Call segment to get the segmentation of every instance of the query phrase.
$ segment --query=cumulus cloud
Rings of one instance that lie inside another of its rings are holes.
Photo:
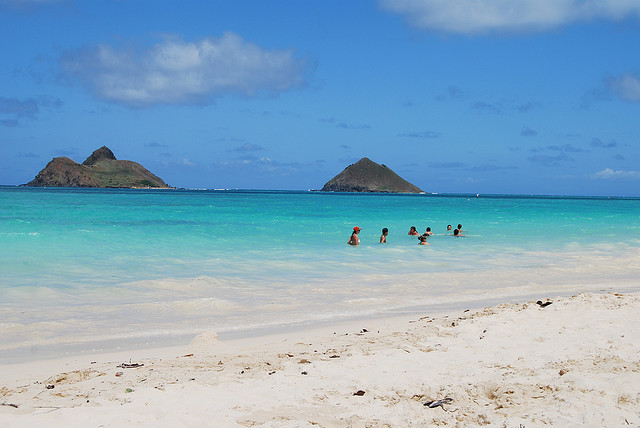
[[[165,168],[172,169],[176,169],[184,171],[191,171],[196,170],[201,166],[187,157],[175,156],[169,153],[164,152],[159,154],[160,158],[161,157],[166,159],[161,161],[161,163]]]
[[[17,126],[21,118],[35,119],[40,112],[42,108],[59,108],[62,104],[61,100],[57,98],[49,96],[39,96],[41,97],[24,99],[0,97],[0,115],[7,116],[9,117],[0,120],[0,123],[4,126]]]
[[[534,155],[527,158],[528,161],[541,164],[545,166],[558,166],[566,162],[573,162],[574,160],[573,158],[569,157],[566,153],[562,152],[557,155]]]
[[[0,97],[0,114],[9,114],[14,115],[18,117],[34,117],[39,111],[37,103],[35,99],[20,100],[16,98],[10,98]]]
[[[464,92],[458,87],[452,85],[447,88],[445,93],[442,93],[438,95],[435,99],[438,101],[446,101],[449,99],[460,99],[464,97]]]
[[[519,107],[518,105],[518,111],[522,113],[526,113],[526,112],[530,111],[535,108],[538,107],[539,104],[534,102],[527,102],[523,104],[522,103]]]
[[[18,121],[14,119],[7,119],[3,120],[0,120],[0,125],[7,127],[17,127],[18,125]]]
[[[362,123],[358,124],[349,123],[345,121],[340,121],[334,117],[329,118],[321,118],[320,121],[327,124],[334,124],[337,128],[355,130],[366,130],[371,128],[371,126],[367,124]]]
[[[344,129],[357,130],[364,130],[369,129],[372,127],[370,125],[366,124],[352,124],[344,122],[341,122],[336,125],[336,127]]]
[[[481,101],[476,102],[472,103],[471,107],[476,110],[488,113],[501,114],[502,112],[502,106],[498,104],[493,104]]]
[[[455,0],[379,0],[382,8],[403,16],[414,26],[421,29],[429,29],[453,33],[465,34],[499,32],[541,31],[562,26],[571,23],[602,19],[617,21],[633,16],[640,16],[640,3],[632,0]]]
[[[439,136],[441,135],[437,132],[431,131],[425,131],[421,132],[409,132],[398,134],[396,135],[399,137],[417,138],[422,139],[433,139],[441,137]]]
[[[162,144],[154,141],[154,142],[145,143],[144,146],[150,148],[161,148],[168,147],[164,144]]]
[[[240,152],[244,153],[251,152],[255,152],[264,150],[264,148],[258,145],[249,143],[246,143],[232,150],[235,152]]]
[[[640,179],[640,171],[626,171],[620,170],[616,171],[610,168],[606,168],[603,170],[595,173],[590,176],[590,178],[595,179],[612,179],[625,178]]]
[[[634,102],[640,102],[640,75],[633,73],[624,73],[620,75],[608,78],[606,82],[607,85],[610,90],[619,97],[624,100]]]
[[[235,94],[252,97],[264,92],[274,94],[304,85],[305,61],[296,58],[292,50],[266,50],[254,44],[245,41],[235,33],[227,32],[223,36],[206,38],[195,42],[168,39],[143,51],[103,44],[64,53],[60,59],[61,65],[68,78],[85,86],[97,97],[115,103],[136,107],[147,107],[159,104],[209,104],[215,97],[227,94]]]
[[[565,152],[574,153],[590,152],[590,150],[585,149],[578,147],[576,147],[570,144],[566,144],[562,146],[559,149]]]
[[[617,143],[614,139],[608,142],[603,141],[599,138],[592,138],[591,145],[592,147],[607,148],[613,148],[617,147]]]
[[[566,144],[561,146],[554,145],[550,145],[545,147],[539,147],[530,149],[530,152],[536,153],[541,152],[548,151],[568,153],[575,153],[588,152],[590,151],[579,147],[576,147],[570,144]]]
[[[249,155],[244,155],[235,159],[219,160],[214,161],[212,165],[217,169],[234,170],[238,171],[249,170],[254,174],[259,173],[264,174],[285,176],[298,173],[301,171],[307,171],[311,168],[317,168],[323,166],[324,160],[318,160],[306,163],[292,162],[280,162],[267,157],[260,157]]]

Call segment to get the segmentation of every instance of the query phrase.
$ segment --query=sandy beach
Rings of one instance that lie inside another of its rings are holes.
[[[640,293],[579,294],[568,298],[555,298],[496,306],[477,310],[354,322],[312,330],[223,342],[212,332],[200,334],[188,347],[75,357],[59,360],[1,366],[0,417],[3,427],[138,426],[269,426],[288,427],[311,426],[333,427],[420,426],[638,426],[640,422],[640,331],[637,327],[637,315],[640,310]]]

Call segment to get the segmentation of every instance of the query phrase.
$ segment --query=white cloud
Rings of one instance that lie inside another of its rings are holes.
[[[624,73],[619,76],[608,78],[607,83],[608,87],[617,95],[624,100],[635,102],[640,102],[640,78],[638,75],[630,73]]]
[[[0,125],[10,127],[18,126],[19,120],[23,118],[36,119],[40,113],[42,108],[57,108],[61,106],[62,102],[59,98],[43,95],[36,98],[29,98],[22,100],[15,98],[10,98],[0,97]]]
[[[306,163],[294,162],[282,162],[266,157],[259,157],[250,155],[246,155],[233,159],[219,160],[213,161],[212,166],[217,170],[224,169],[228,171],[251,171],[251,174],[265,174],[285,176],[297,174],[301,172],[308,172],[312,169],[323,167],[324,161],[320,160]]]
[[[65,53],[61,59],[61,63],[67,75],[85,85],[99,98],[130,106],[143,107],[159,104],[205,104],[211,102],[214,97],[226,94],[239,94],[245,96],[254,96],[261,92],[278,93],[304,84],[303,74],[305,70],[304,61],[295,58],[291,50],[267,50],[246,41],[236,34],[229,32],[218,38],[206,38],[196,42],[186,42],[179,40],[166,40],[143,52],[138,52],[128,49],[120,49],[104,44],[91,48]]]
[[[616,171],[609,168],[606,168],[603,170],[595,173],[590,176],[590,178],[595,179],[608,179],[627,178],[640,179],[640,171]]]
[[[438,138],[440,137],[440,133],[432,131],[425,131],[421,132],[408,132],[397,134],[397,136],[402,137],[414,138],[427,139],[433,139]]]
[[[466,34],[475,33],[500,32],[538,31],[561,26],[570,23],[595,19],[620,20],[633,15],[640,16],[640,3],[636,0],[378,0],[383,8],[405,16],[411,24],[419,28]]]
[[[246,143],[242,145],[232,150],[232,151],[237,152],[253,152],[262,151],[265,149],[264,148],[258,145],[250,143]]]

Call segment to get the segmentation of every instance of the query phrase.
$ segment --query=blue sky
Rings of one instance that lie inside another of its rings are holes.
[[[104,144],[112,149],[118,159],[136,160],[173,186],[203,188],[316,189],[363,156],[386,165],[427,192],[447,192],[640,196],[640,0],[419,0],[283,1],[0,0],[0,184],[21,184],[30,181],[52,157],[66,156],[80,162]]]

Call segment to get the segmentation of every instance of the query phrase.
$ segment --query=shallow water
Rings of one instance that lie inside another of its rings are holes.
[[[583,198],[465,195],[395,195],[304,192],[80,189],[0,188],[0,360],[28,359],[80,351],[183,342],[204,329],[225,332],[411,311],[429,311],[445,305],[466,305],[473,301],[503,301],[524,296],[550,296],[580,291],[637,289],[640,255],[640,199]],[[429,238],[430,246],[417,246],[417,238],[406,235],[411,225],[423,232],[428,225],[437,235]],[[354,225],[362,227],[360,247],[345,245]],[[446,225],[462,223],[465,237],[455,238],[446,233]],[[389,228],[388,244],[380,245],[378,241],[382,227]]]

